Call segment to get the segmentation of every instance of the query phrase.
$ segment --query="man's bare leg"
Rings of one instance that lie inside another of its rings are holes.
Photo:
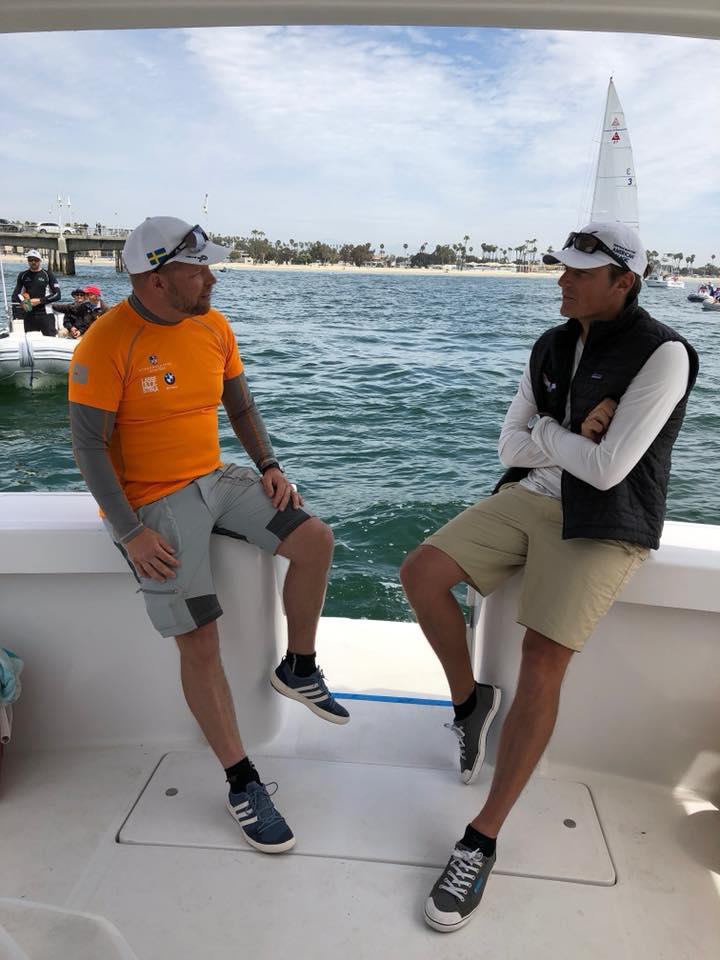
[[[216,621],[177,636],[176,641],[180,651],[182,687],[189,707],[213,751],[224,768],[230,768],[247,756],[240,737],[232,697],[220,656],[219,636]]]
[[[316,517],[311,517],[294,530],[278,548],[277,553],[291,561],[285,580],[283,596],[288,626],[288,648],[290,652],[300,654],[314,654],[317,628],[324,601],[333,550],[333,534],[329,527]]]
[[[460,607],[451,591],[454,586],[467,580],[467,576],[460,566],[446,554],[432,546],[423,544],[407,556],[400,570],[400,578],[406,594],[424,634],[441,663],[447,678],[453,703],[460,704],[470,697],[475,687],[466,636],[466,624]]]
[[[349,712],[331,693],[315,659],[316,632],[324,601],[333,548],[333,536],[330,528],[316,517],[311,517],[293,531],[281,545],[276,553],[291,560],[286,578],[283,595],[288,626],[288,655],[271,674],[270,683],[279,693],[305,705],[315,714],[330,722],[343,725],[350,720]]]
[[[524,637],[522,658],[516,694],[502,729],[492,784],[486,803],[471,824],[476,830],[488,837],[495,838],[517,799],[524,788],[550,739],[556,722],[562,682],[571,658],[573,651],[528,628]]]

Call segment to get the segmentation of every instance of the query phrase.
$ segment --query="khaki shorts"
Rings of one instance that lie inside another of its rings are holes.
[[[137,575],[124,546],[118,543],[107,520],[105,526],[126,558],[143,594],[148,614],[156,630],[164,637],[177,636],[194,630],[220,617],[222,610],[215,592],[210,562],[210,538],[213,533],[247,541],[272,554],[289,534],[310,517],[309,513],[290,504],[282,512],[276,509],[262,487],[257,471],[231,464],[199,478],[168,496],[137,509],[140,520],[170,543],[180,564],[176,571],[176,577],[160,582]]]
[[[602,616],[608,611],[616,597],[649,552],[647,548],[618,540],[562,539],[562,506],[559,500],[535,493],[518,484],[508,484],[498,493],[465,510],[425,541],[450,556],[464,571],[470,584],[485,597],[520,568],[525,567],[517,622],[575,651],[580,650]]]

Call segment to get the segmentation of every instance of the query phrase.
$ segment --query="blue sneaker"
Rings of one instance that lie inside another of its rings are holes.
[[[344,724],[350,721],[350,716],[347,710],[337,702],[329,691],[322,672],[319,668],[307,677],[297,677],[290,668],[286,656],[271,675],[270,679],[273,686],[278,692],[290,698],[306,705],[316,715],[336,724]]]
[[[268,784],[275,787],[271,794],[267,789],[267,785],[251,782],[244,791],[237,793],[230,792],[227,801],[227,808],[233,818],[242,828],[245,838],[250,845],[265,853],[280,853],[290,850],[295,844],[295,838],[284,818],[274,806],[271,797],[278,789],[277,783]]]

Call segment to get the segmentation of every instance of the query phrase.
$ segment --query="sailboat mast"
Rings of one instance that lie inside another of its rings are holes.
[[[631,143],[625,120],[625,116],[611,77],[609,82],[599,148],[591,215],[591,221],[620,221],[637,230],[639,225],[637,186]]]

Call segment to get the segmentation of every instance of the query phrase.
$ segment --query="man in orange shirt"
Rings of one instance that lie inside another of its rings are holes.
[[[248,386],[234,336],[225,317],[210,306],[215,278],[208,265],[225,259],[231,251],[210,241],[202,229],[170,216],[146,219],[127,239],[122,256],[134,289],[130,297],[97,319],[76,348],[68,381],[74,455],[88,487],[102,509],[106,527],[129,562],[142,591],[151,620],[162,637],[175,636],[180,652],[183,690],[189,706],[226,773],[229,789],[227,807],[251,845],[264,852],[283,852],[295,845],[293,833],[275,806],[244,749],[237,726],[232,699],[221,662],[216,621],[222,612],[215,594],[209,562],[210,536],[213,532],[247,540],[290,561],[283,594],[288,624],[288,652],[269,679],[277,691],[308,706],[316,714],[339,725],[349,721],[348,712],[333,698],[315,661],[315,634],[324,599],[333,546],[331,529],[303,509],[303,500],[283,474]],[[217,415],[218,403],[222,402],[235,432],[258,471],[221,462]]]

